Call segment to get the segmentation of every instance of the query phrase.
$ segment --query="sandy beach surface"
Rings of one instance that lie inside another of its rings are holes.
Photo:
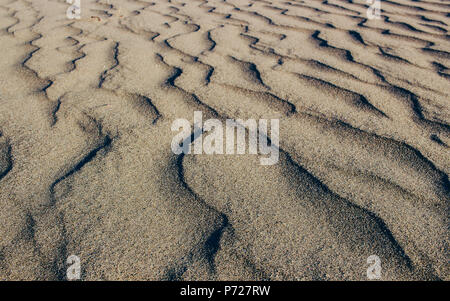
[[[80,258],[81,280],[367,280],[368,256],[375,255],[379,259],[382,280],[450,280],[449,268],[450,74],[450,2],[445,0],[382,0],[380,18],[368,18],[366,0],[80,0],[80,19],[75,18],[65,0],[0,0],[0,280],[65,280],[70,255]],[[171,150],[173,121],[183,118],[193,123],[194,111],[201,111],[204,119],[279,120],[279,161],[272,165],[261,165],[260,155],[176,154]]]

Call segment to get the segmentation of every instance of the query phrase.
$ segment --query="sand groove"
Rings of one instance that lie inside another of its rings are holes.
[[[66,18],[67,3],[63,0],[0,0],[0,173],[0,279],[65,279],[65,258],[73,253],[82,259],[82,279],[167,279],[171,280],[280,279],[316,280],[366,279],[366,258],[374,253],[382,259],[384,280],[448,279],[448,223],[450,155],[450,72],[449,3],[445,1],[382,0],[382,19],[370,21],[366,16],[366,0],[288,1],[238,0],[82,0],[82,18],[74,21]],[[279,118],[281,159],[276,166],[260,166],[256,156],[184,156],[171,153],[171,123],[177,118],[190,119],[200,109],[204,118],[239,119]]]

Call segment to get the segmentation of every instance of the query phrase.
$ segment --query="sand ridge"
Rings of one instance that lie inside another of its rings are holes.
[[[445,1],[382,1],[381,20],[368,20],[366,1],[164,0],[81,0],[81,19],[69,20],[65,14],[69,5],[64,0],[0,0],[0,211],[0,279],[65,279],[67,257],[73,253],[81,258],[83,280],[319,280],[366,280],[367,257],[374,254],[381,258],[384,280],[448,279],[448,223],[450,154],[449,23],[450,4]],[[280,162],[274,166],[259,166],[257,156],[174,155],[171,151],[171,124],[177,117],[192,120],[193,111],[202,111],[205,119],[280,119]]]

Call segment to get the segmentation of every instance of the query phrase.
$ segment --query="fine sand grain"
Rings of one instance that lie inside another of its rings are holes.
[[[367,280],[368,256],[380,257],[382,280],[450,280],[449,268],[450,76],[450,2],[446,0],[403,0],[381,1],[381,19],[368,19],[366,0],[81,0],[81,19],[68,19],[66,0],[0,0],[0,280],[66,280],[67,258],[73,254],[81,259],[81,280]],[[263,166],[256,155],[175,155],[171,149],[171,122],[181,117],[193,122],[194,111],[203,111],[203,119],[279,119],[280,160],[275,165]]]

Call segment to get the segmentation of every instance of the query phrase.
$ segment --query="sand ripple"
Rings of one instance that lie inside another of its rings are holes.
[[[82,279],[219,280],[237,279],[308,280],[366,279],[367,257],[374,254],[382,258],[383,280],[448,279],[448,227],[450,152],[450,41],[448,33],[450,4],[444,0],[382,1],[382,19],[368,20],[366,1],[164,0],[82,0],[82,19],[66,19],[67,2],[63,0],[0,0],[0,219],[0,279],[65,279],[66,258],[73,253],[81,258]],[[176,117],[191,120],[195,110],[202,110],[205,118],[280,118],[280,162],[273,166],[260,166],[255,156],[180,156],[172,154],[170,125]]]

